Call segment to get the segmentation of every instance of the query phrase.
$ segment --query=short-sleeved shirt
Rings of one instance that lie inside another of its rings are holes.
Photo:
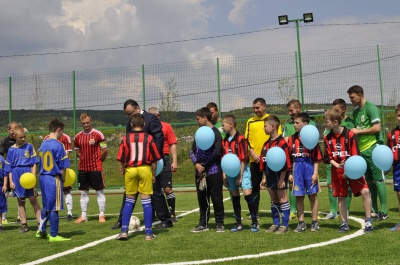
[[[218,129],[218,130],[221,134],[223,140],[226,136],[225,132],[223,131],[222,124],[222,120],[220,117],[219,119],[214,125],[215,128]]]
[[[5,161],[4,157],[1,154],[0,157],[0,187],[2,187],[4,183],[4,177],[8,176],[7,175],[6,171],[4,169],[6,164]]]
[[[375,124],[380,122],[380,114],[379,109],[372,103],[367,100],[365,104],[361,110],[358,106],[353,112],[353,118],[355,123],[355,127],[360,130],[365,129],[371,128]],[[381,134],[380,132],[375,134],[359,134],[357,135],[359,147],[361,152],[362,152],[368,149],[376,143],[382,143]]]
[[[289,120],[291,121],[285,123],[283,131],[283,137],[289,137],[296,133],[294,126],[294,122],[293,120]],[[315,121],[310,119],[310,120],[309,124],[312,125],[316,126]]]
[[[288,141],[288,145],[290,149],[292,157],[294,161],[298,158],[309,158],[314,162],[321,162],[323,158],[322,153],[318,144],[311,150],[307,149],[302,143],[298,132],[295,133],[295,134],[289,137]]]
[[[270,139],[266,142],[264,144],[262,148],[262,152],[261,155],[262,159],[262,163],[260,163],[260,171],[262,171],[267,170],[268,166],[267,167],[267,162],[265,159],[266,156],[268,151],[273,147],[278,147],[282,148],[285,153],[286,157],[286,162],[284,166],[280,171],[287,171],[292,169],[291,157],[290,150],[288,144],[284,139],[282,136],[280,136],[273,140]]]
[[[170,145],[176,144],[177,142],[177,140],[171,125],[165,122],[161,122],[162,126],[163,136],[164,134],[164,140],[163,153],[164,155],[168,155],[170,152]]]
[[[222,156],[229,153],[236,154],[241,162],[248,163],[249,159],[248,145],[246,140],[243,135],[238,132],[236,132],[236,133],[233,137],[227,136],[223,139],[222,144]]]
[[[79,159],[78,168],[79,171],[102,171],[102,160],[101,149],[107,148],[105,136],[99,130],[93,129],[88,134],[83,131],[79,132],[75,137],[74,142],[74,148],[80,151],[80,155]]]
[[[252,148],[256,154],[261,154],[261,151],[264,144],[269,138],[270,136],[265,134],[264,127],[264,119],[268,117],[269,115],[270,114],[266,114],[262,117],[254,116],[247,121],[246,125],[245,138],[247,139],[250,150]],[[278,133],[280,136],[282,133],[282,126],[279,126]],[[250,155],[250,162],[254,162],[254,158]]]
[[[342,133],[338,134],[331,132],[324,138],[324,144],[325,148],[324,153],[324,162],[329,164],[331,159],[340,164],[341,161],[344,161],[351,156],[360,155],[360,153],[357,142],[357,138],[355,134],[349,128],[343,127]]]
[[[19,147],[15,147],[13,146],[8,150],[6,162],[6,171],[8,172],[12,172],[11,169],[18,167],[31,167],[39,162],[39,161],[36,155],[36,152],[32,144],[28,143],[25,143],[25,144]]]
[[[161,156],[159,152],[156,144],[152,136],[142,131],[133,131],[124,136],[120,145],[119,150],[117,156],[117,160],[124,163],[126,167],[137,167],[143,165],[151,165],[151,163],[160,160]]]
[[[52,176],[61,175],[61,170],[70,167],[70,162],[64,148],[63,144],[55,139],[49,138],[42,143],[38,151],[40,160],[39,165],[39,172],[41,176],[48,175]]]
[[[386,144],[391,150],[392,150],[394,159],[393,163],[396,164],[400,162],[400,126],[397,126],[394,130],[390,131],[387,137]]]
[[[72,150],[71,138],[66,134],[64,132],[63,134],[59,140],[59,142],[61,142],[64,146],[65,151],[67,152],[71,152]],[[44,140],[47,140],[50,136],[51,135],[46,135],[48,136],[45,136]]]

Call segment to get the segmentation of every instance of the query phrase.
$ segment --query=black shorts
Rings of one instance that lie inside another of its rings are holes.
[[[105,188],[105,184],[103,175],[102,171],[78,171],[78,184],[79,190],[87,190],[90,188],[92,188],[97,191],[97,190],[101,190]]]
[[[170,159],[169,155],[164,155],[164,166],[162,171],[157,178],[161,178],[159,180],[159,182],[162,188],[172,188],[172,175]]]
[[[278,181],[280,177],[280,173],[282,172],[276,172],[269,169],[267,169],[266,178],[266,187],[271,189],[272,190],[279,190],[278,187]],[[283,189],[288,189],[288,174],[285,174],[285,180],[284,178],[285,186]]]

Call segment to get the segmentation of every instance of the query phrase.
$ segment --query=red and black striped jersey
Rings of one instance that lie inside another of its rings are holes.
[[[394,159],[394,163],[398,163],[400,158],[400,128],[398,125],[395,129],[390,132],[389,133],[387,137],[386,145],[392,150]]]
[[[293,159],[310,157],[313,162],[321,162],[323,159],[321,150],[318,144],[311,150],[307,149],[302,143],[298,132],[295,133],[295,134],[289,137],[288,142],[289,149]]]
[[[152,162],[155,162],[161,159],[161,156],[158,149],[156,144],[152,136],[142,131],[132,131],[123,137],[122,141],[119,147],[119,150],[117,156],[117,160],[124,163],[126,167],[127,166],[132,167],[137,167],[143,165],[151,165]]]
[[[94,128],[91,132],[87,133],[83,131],[79,132],[75,137],[74,142],[74,149],[79,150],[80,153],[78,166],[78,170],[83,171],[102,171],[102,154],[101,149],[107,148],[105,136],[99,131]]]
[[[358,148],[357,138],[354,132],[344,127],[342,133],[338,134],[331,132],[325,136],[324,141],[325,150],[324,153],[324,162],[328,164],[330,163],[330,160],[334,160],[335,162],[339,163],[344,160],[351,156],[360,155],[359,146]]]
[[[238,132],[236,132],[236,133],[229,142],[228,138],[231,136],[227,135],[224,140],[223,138],[222,145],[222,157],[223,155],[231,153],[236,154],[241,162],[248,163],[249,159],[248,145],[247,141],[243,135]]]
[[[290,154],[290,149],[287,142],[286,142],[282,136],[278,136],[277,138],[273,140],[269,139],[269,140],[265,142],[262,148],[261,157],[262,161],[260,164],[260,171],[264,171],[267,167],[266,160],[266,155],[270,148],[274,147],[278,147],[282,148],[285,153],[286,157],[286,162],[284,166],[281,170],[282,171],[287,171],[292,169],[292,166]]]

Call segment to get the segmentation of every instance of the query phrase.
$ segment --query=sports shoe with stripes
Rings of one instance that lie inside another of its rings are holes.
[[[279,228],[279,226],[274,224],[270,226],[266,231],[266,233],[272,233],[276,232]]]
[[[76,224],[80,224],[81,223],[88,222],[88,221],[87,217],[86,219],[81,218],[83,217],[81,216],[75,221],[73,222]]]
[[[106,218],[103,214],[102,216],[99,216],[99,223],[105,223],[106,222]]]
[[[284,234],[288,232],[289,230],[289,228],[285,226],[279,226],[279,229],[274,233],[277,234]]]

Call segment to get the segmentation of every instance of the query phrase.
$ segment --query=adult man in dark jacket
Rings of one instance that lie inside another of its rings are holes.
[[[145,122],[144,131],[149,134],[153,137],[156,143],[158,149],[161,154],[163,150],[164,138],[162,130],[162,126],[160,120],[156,116],[141,109],[137,102],[132,99],[128,99],[124,104],[124,111],[127,118],[131,118],[133,114],[139,113],[143,115]],[[156,180],[153,184],[153,194],[151,197],[153,209],[154,209],[156,213],[158,218],[161,222],[156,228],[160,228],[160,229],[172,227],[173,226],[168,208],[164,194],[158,178]],[[111,229],[121,228],[121,224],[122,212],[126,197],[124,192],[122,207],[121,208],[119,217],[117,222]],[[126,128],[126,133],[129,133],[132,129],[128,121]]]

